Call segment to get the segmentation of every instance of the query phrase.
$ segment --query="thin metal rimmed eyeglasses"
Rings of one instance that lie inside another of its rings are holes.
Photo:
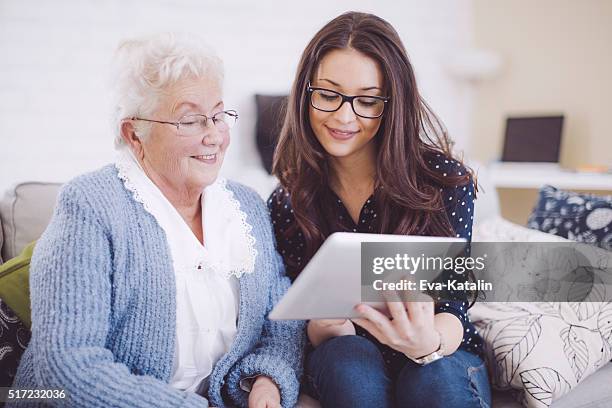
[[[314,87],[308,81],[307,90],[310,97],[310,103],[313,108],[325,112],[334,112],[340,109],[345,102],[349,102],[354,113],[358,116],[363,118],[372,119],[380,118],[383,114],[386,105],[391,97],[363,95],[348,96],[336,91],[324,88]]]
[[[183,116],[177,122],[169,121],[165,121],[136,117],[132,117],[128,119],[130,120],[151,122],[154,123],[167,124],[175,126],[179,135],[181,136],[188,137],[201,135],[207,129],[209,124],[211,123],[218,129],[222,131],[232,128],[238,119],[238,113],[234,110],[226,110],[217,113],[209,117],[203,114],[192,114]]]

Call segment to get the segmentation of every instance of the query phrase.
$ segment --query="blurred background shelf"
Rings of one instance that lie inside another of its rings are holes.
[[[565,169],[555,163],[530,163],[508,162],[492,162],[482,169],[486,174],[488,179],[488,185],[495,188],[498,194],[500,205],[500,210],[502,217],[520,225],[526,225],[528,219],[538,198],[540,188],[547,184],[559,189],[584,193],[590,193],[600,195],[612,195],[612,174],[606,173],[595,173],[577,172]]]
[[[608,173],[594,173],[578,172],[561,168],[558,164],[546,163],[505,163],[498,162],[488,165],[489,176],[492,180],[492,184],[497,188],[512,189],[538,189],[547,184],[561,189],[574,190],[605,191],[612,191],[612,174]]]

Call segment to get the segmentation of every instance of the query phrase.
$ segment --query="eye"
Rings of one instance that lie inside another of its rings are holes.
[[[179,122],[181,126],[193,126],[197,124],[198,124],[199,120],[200,119],[194,116],[189,116],[181,118]]]
[[[323,91],[319,91],[319,96],[323,98],[324,100],[329,101],[333,101],[338,99],[339,97],[340,96],[336,94],[331,92]]]
[[[198,126],[205,127],[206,125],[206,118],[202,116],[198,115],[193,115],[195,116],[187,116],[182,118],[179,122],[181,126],[188,127],[193,127]]]
[[[365,107],[372,107],[377,105],[381,103],[380,99],[363,97],[361,98],[357,98],[357,103]]]

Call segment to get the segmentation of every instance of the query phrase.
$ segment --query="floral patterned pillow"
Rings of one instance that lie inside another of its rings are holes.
[[[30,339],[30,332],[28,329],[5,303],[0,298],[0,367],[3,367],[0,371],[0,387],[11,387],[21,357]]]
[[[528,227],[559,236],[575,241],[593,244],[612,251],[612,196],[601,196],[589,194],[582,194],[560,190],[550,186],[544,186],[539,192],[539,200],[528,221]]]
[[[609,362],[612,357],[612,302],[583,303],[521,302],[508,303],[502,302],[476,303],[470,310],[470,318],[478,329],[485,342],[486,357],[492,387],[499,390],[514,390],[515,396],[525,407],[549,407],[553,401],[559,399],[596,370]]]
[[[468,312],[471,320],[484,340],[486,358],[492,387],[499,390],[509,390],[523,406],[542,408],[547,407],[612,359],[612,302],[605,292],[610,287],[599,283],[580,286],[586,290],[576,299],[591,299],[592,301],[544,302],[477,302]],[[474,242],[569,242],[563,238],[528,229],[501,219],[491,219],[474,226]],[[593,247],[593,251],[606,252]],[[521,277],[528,280],[529,274]]]

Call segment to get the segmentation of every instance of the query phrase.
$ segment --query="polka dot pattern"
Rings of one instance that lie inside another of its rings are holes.
[[[267,201],[276,236],[278,248],[287,266],[287,274],[294,279],[309,260],[305,255],[305,243],[302,233],[298,230],[291,206],[289,194],[283,187],[278,187]],[[447,215],[457,237],[461,237],[470,241],[473,221],[474,195],[474,186],[471,181],[468,185],[441,188]],[[464,334],[460,348],[482,355],[483,349],[483,342],[467,315],[468,304],[465,293],[450,291],[446,296],[450,299],[436,302],[435,313],[451,313],[459,319],[463,326]],[[357,224],[353,221],[348,211],[340,199],[336,196],[334,212],[337,218],[338,231],[369,233],[376,231],[378,212],[373,194],[367,200],[362,207]],[[406,362],[406,356],[380,343],[366,331],[356,325],[357,334],[369,339],[378,345],[390,369],[401,369]],[[465,174],[466,169],[457,162],[439,156],[437,161],[433,160],[428,163],[443,175]],[[456,279],[464,276],[448,270],[448,279]],[[290,226],[296,231],[288,240],[285,233]]]

